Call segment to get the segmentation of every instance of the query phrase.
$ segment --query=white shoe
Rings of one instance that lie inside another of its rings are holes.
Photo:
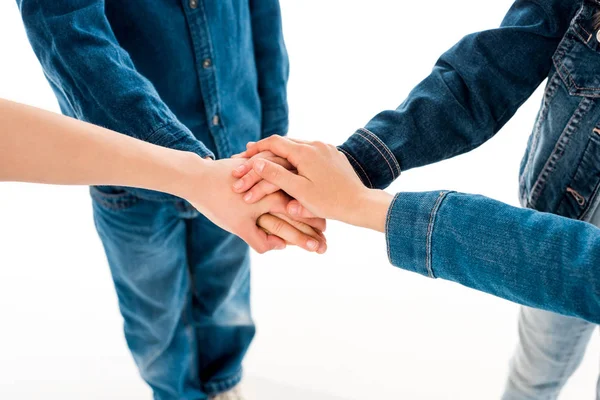
[[[215,396],[210,398],[210,400],[246,400],[246,398],[242,395],[241,386],[239,385],[226,392],[221,393]]]

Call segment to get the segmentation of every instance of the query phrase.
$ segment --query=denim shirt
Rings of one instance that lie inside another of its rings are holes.
[[[401,171],[436,162],[474,149],[497,133],[541,83],[547,79],[542,105],[521,166],[520,177],[521,202],[527,209],[518,209],[483,197],[449,192],[403,193],[397,196],[389,211],[386,230],[389,257],[392,264],[427,276],[448,279],[519,303],[600,322],[600,230],[586,222],[600,200],[600,37],[593,16],[600,8],[600,0],[516,0],[498,28],[468,35],[440,57],[431,74],[418,85],[397,109],[381,112],[340,147],[368,187],[384,188],[400,175]]]
[[[57,97],[64,114],[120,132],[157,145],[194,152],[203,157],[227,157],[244,149],[247,143],[275,133],[286,134],[288,126],[286,88],[288,73],[288,60],[282,34],[281,18],[278,0],[163,0],[143,1],[97,0],[17,0],[30,42]],[[137,189],[130,189],[140,194],[150,192]]]

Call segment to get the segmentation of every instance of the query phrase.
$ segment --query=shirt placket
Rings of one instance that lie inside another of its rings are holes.
[[[204,110],[209,127],[210,133],[217,147],[217,152],[219,157],[225,157],[231,155],[231,145],[226,134],[226,128],[221,113],[216,73],[217,63],[212,46],[212,42],[210,34],[204,0],[182,0],[194,50],[197,77],[199,81],[202,96],[204,103]]]

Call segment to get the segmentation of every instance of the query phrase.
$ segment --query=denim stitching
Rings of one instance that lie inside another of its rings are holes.
[[[581,101],[577,109],[574,113],[558,139],[552,152],[545,164],[536,181],[532,187],[529,202],[532,208],[534,209],[543,189],[545,188],[546,180],[551,172],[553,172],[557,162],[560,160],[570,140],[570,138],[576,130],[581,120],[589,110],[591,106],[594,102],[585,96]]]
[[[219,392],[227,391],[234,388],[242,379],[243,371],[240,367],[236,372],[236,373],[227,378],[218,380],[214,382],[208,382],[202,385],[202,389],[210,395],[213,395]]]
[[[557,92],[557,90],[560,85],[561,79],[559,74],[555,73],[550,79],[545,91],[543,98],[544,99],[541,111],[535,126],[531,145],[529,149],[529,154],[520,179],[520,186],[525,187],[525,177],[531,168],[535,152],[537,148],[540,136],[541,136],[541,128],[546,119],[550,108],[550,104]]]
[[[595,88],[579,87],[575,82],[570,72],[566,68],[562,62],[562,60],[568,51],[572,49],[575,43],[575,42],[572,38],[569,42],[565,40],[564,45],[559,49],[555,55],[554,59],[554,63],[557,71],[567,86],[572,85],[575,90],[582,91],[600,92],[600,88]],[[599,97],[600,94],[594,93],[587,93],[588,96],[593,97]],[[579,94],[585,94],[584,92]]]
[[[388,258],[389,262],[393,265],[393,263],[391,255],[391,245],[390,240],[389,225],[391,220],[391,216],[393,208],[397,200],[401,194],[399,192],[394,198],[392,201],[387,214],[385,226],[385,232],[387,251]]]
[[[571,348],[571,351],[569,355],[566,363],[563,363],[563,365],[567,365],[572,361],[574,354],[575,356],[575,352],[573,348]],[[564,368],[559,378],[559,382],[563,383],[564,385],[563,379],[564,381],[566,373],[568,368]],[[585,327],[580,330],[578,335],[576,337],[576,342],[579,342],[581,339],[585,330]]]
[[[450,192],[446,191],[442,191],[439,195],[434,206],[431,211],[428,225],[426,241],[426,268],[428,272],[430,278],[436,278],[432,266],[432,241],[433,227],[437,213],[440,207],[442,202],[445,198]]]
[[[355,132],[366,141],[372,145],[380,154],[387,164],[394,179],[396,178],[395,173],[390,163],[387,158],[382,152],[376,144],[372,142],[369,138],[359,131]]]
[[[356,165],[362,172],[362,174],[368,182],[369,186],[369,188],[374,188],[374,187],[368,176],[366,172],[358,161],[349,153],[343,149],[341,148],[337,148],[341,151],[351,159],[351,164],[356,164]]]
[[[360,128],[359,130],[363,132],[368,134],[373,137],[380,143],[384,150],[386,150],[390,157],[393,161],[397,169],[398,175],[402,174],[401,173],[401,168],[394,154],[393,153],[385,143],[376,135],[372,132],[365,128]]]

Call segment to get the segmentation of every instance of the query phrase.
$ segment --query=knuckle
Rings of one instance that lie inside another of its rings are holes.
[[[280,219],[276,219],[278,220],[274,221],[271,231],[272,232],[277,235],[281,234],[285,228],[285,223]]]

